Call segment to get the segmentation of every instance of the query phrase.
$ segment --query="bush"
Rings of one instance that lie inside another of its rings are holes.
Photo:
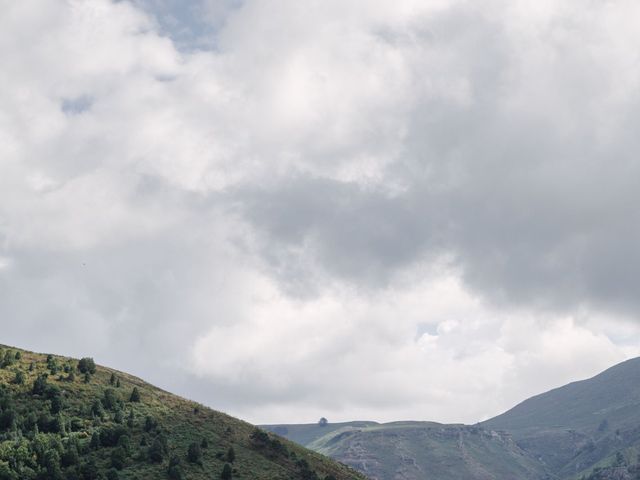
[[[235,457],[236,457],[234,448],[232,446],[228,448],[227,455],[227,461],[230,463],[234,463]]]
[[[88,357],[84,357],[86,358],[83,358],[79,361],[77,366],[78,370],[82,373],[86,373],[93,374],[96,372],[96,366],[94,361],[93,358]]]

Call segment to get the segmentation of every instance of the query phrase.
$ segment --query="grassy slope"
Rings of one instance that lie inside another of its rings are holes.
[[[295,434],[303,431],[307,438],[313,438],[308,447],[337,459],[376,479],[420,479],[431,478],[440,480],[457,479],[531,479],[544,477],[544,473],[539,463],[522,451],[508,436],[493,434],[479,428],[460,425],[446,425],[430,422],[396,422],[385,424],[376,424],[372,422],[354,422],[347,424],[330,424],[325,427],[306,425],[286,425],[287,430]],[[327,433],[322,436],[317,435],[322,431]]]
[[[222,457],[232,445],[235,451],[234,478],[259,479],[288,479],[305,478],[298,461],[303,458],[320,478],[331,475],[338,479],[361,479],[361,476],[347,467],[281,438],[287,452],[275,452],[269,447],[262,447],[250,438],[256,427],[237,419],[158,389],[133,376],[100,366],[87,385],[79,373],[73,382],[49,375],[48,382],[62,389],[65,406],[61,413],[64,419],[78,418],[82,425],[74,431],[59,435],[64,445],[73,436],[85,448],[93,432],[114,425],[112,416],[108,412],[102,420],[94,420],[88,411],[95,400],[102,398],[114,372],[120,380],[121,386],[115,390],[118,397],[124,401],[124,412],[134,411],[135,425],[130,431],[131,445],[140,450],[127,459],[127,465],[120,473],[120,479],[133,479],[166,478],[168,458],[173,455],[181,458],[186,478],[195,480],[219,478],[225,461]],[[6,386],[15,399],[16,408],[23,411],[40,408],[48,403],[30,394],[36,375],[48,372],[45,355],[20,350],[22,357],[9,367],[0,370],[0,384]],[[150,443],[154,434],[143,430],[144,418],[149,415],[159,422],[158,431],[164,434],[168,440],[169,450],[162,464],[152,464],[144,455],[147,447],[139,447],[142,436],[147,436]],[[187,446],[193,442],[200,443],[203,438],[208,439],[209,447],[203,450],[202,466],[186,462]],[[83,460],[93,458],[101,469],[108,469],[111,448],[102,448],[96,451],[83,452]],[[10,451],[20,434],[4,432],[0,452]],[[141,403],[132,403],[127,401],[134,386],[140,390]],[[27,381],[22,385],[12,385],[16,370],[24,372]],[[76,366],[78,361],[64,357],[54,357],[60,366],[69,365]],[[34,371],[29,371],[29,364],[34,363]],[[25,432],[26,439],[34,434]]]
[[[501,415],[483,423],[483,427],[510,432],[522,447],[539,457],[563,478],[570,478],[590,471],[594,466],[611,461],[616,452],[640,447],[640,359],[633,359],[617,365],[588,380],[575,382],[529,399]]]

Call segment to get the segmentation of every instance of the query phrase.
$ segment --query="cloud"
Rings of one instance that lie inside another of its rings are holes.
[[[637,142],[633,127],[638,111],[637,8],[632,2],[575,3],[491,1],[480,7],[464,1],[304,2],[283,0],[90,2],[60,1],[39,4],[11,3],[0,20],[0,160],[0,312],[5,342],[39,350],[97,357],[98,361],[136,373],[160,385],[254,421],[369,418],[380,419],[416,418],[471,422],[499,412],[525,396],[597,371],[636,353],[638,302],[633,283],[638,269],[636,214]]]

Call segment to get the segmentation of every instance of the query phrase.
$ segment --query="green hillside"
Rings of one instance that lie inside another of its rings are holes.
[[[522,447],[537,457],[560,476],[568,478],[588,472],[595,466],[612,462],[617,452],[638,449],[640,445],[640,359],[636,358],[617,365],[588,380],[578,381],[531,398],[501,415],[483,423],[485,428],[509,432]]]
[[[95,365],[91,359],[76,360],[64,357],[38,354],[8,347],[0,347],[0,480],[151,479],[243,479],[360,480],[364,477],[347,467],[237,419],[158,389],[133,376]]]

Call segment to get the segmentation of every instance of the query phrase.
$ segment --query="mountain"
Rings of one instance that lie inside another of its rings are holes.
[[[484,428],[509,432],[520,446],[538,458],[553,471],[563,478],[582,473],[603,463],[611,463],[618,452],[630,452],[640,449],[640,357],[614,366],[590,379],[572,383],[526,400],[505,413],[483,423]]]
[[[444,425],[428,422],[398,422],[386,424],[371,422],[355,422],[321,425],[270,425],[263,427],[350,465],[377,480],[414,479],[452,480],[457,479],[556,479],[623,480],[640,478],[640,358],[621,363],[588,380],[578,381],[531,398],[500,415],[475,426]]]
[[[543,465],[517,445],[508,434],[497,433],[475,426],[447,425],[431,422],[395,422],[384,424],[372,422],[351,422],[342,424],[314,425],[268,425],[263,428],[280,433],[293,440],[305,439],[307,447],[336,459],[366,474],[369,478],[377,480],[398,479],[467,479],[471,480],[512,479],[539,479],[547,476]]]
[[[341,464],[247,423],[159,389],[131,375],[96,365],[91,358],[77,360],[66,357],[39,354],[0,345],[0,480],[74,480],[219,479],[236,479],[364,480],[362,475]]]

